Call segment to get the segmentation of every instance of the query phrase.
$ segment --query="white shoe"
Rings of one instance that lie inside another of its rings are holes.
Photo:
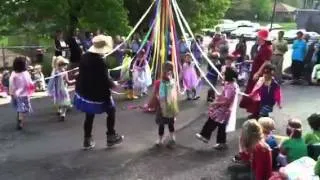
[[[225,144],[216,144],[214,147],[214,149],[218,150],[222,150],[227,149],[227,145]]]
[[[199,133],[197,133],[196,136],[197,139],[207,144],[209,141],[209,140],[205,138]]]
[[[164,144],[163,139],[163,137],[158,137],[160,138],[156,141],[156,145],[159,146],[163,145]]]

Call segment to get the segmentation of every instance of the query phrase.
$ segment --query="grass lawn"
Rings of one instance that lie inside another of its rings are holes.
[[[0,36],[0,46],[7,46],[8,44],[8,37],[4,36]]]
[[[278,24],[282,26],[284,30],[288,31],[289,30],[296,29],[297,27],[296,23],[294,22],[274,22],[274,24]],[[260,22],[261,26],[265,26],[271,23],[269,22]]]

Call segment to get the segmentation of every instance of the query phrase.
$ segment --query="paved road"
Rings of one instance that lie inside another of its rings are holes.
[[[210,145],[205,145],[195,140],[194,135],[201,127],[206,119],[206,104],[203,99],[195,102],[181,101],[181,112],[176,123],[177,131],[177,145],[174,149],[164,148],[155,148],[154,143],[157,137],[156,132],[157,127],[154,122],[154,115],[146,114],[133,110],[124,109],[133,102],[123,102],[119,96],[118,101],[117,130],[126,136],[125,142],[120,146],[109,149],[105,149],[105,125],[104,116],[97,116],[95,123],[95,139],[98,147],[93,151],[86,152],[81,150],[82,140],[82,125],[83,115],[74,110],[70,113],[66,122],[57,122],[50,100],[46,98],[32,100],[35,112],[30,116],[25,130],[21,132],[14,131],[15,121],[15,114],[9,105],[0,106],[0,179],[9,180],[28,180],[39,179],[46,180],[75,179],[84,180],[95,179],[136,180],[141,179],[145,180],[162,179],[185,180],[210,179],[229,179],[226,169],[230,163],[230,159],[237,150],[237,143],[238,131],[228,135],[229,150],[222,152],[212,150],[213,141]],[[289,117],[286,114],[304,119],[304,129],[308,128],[305,119],[310,113],[315,112],[320,105],[320,100],[318,96],[319,89],[315,87],[300,87],[284,86],[284,93],[285,100],[284,108],[280,113],[277,109],[274,114],[279,133],[283,134],[286,121]],[[238,127],[246,115],[241,109],[238,113]],[[143,101],[138,101],[134,103],[143,103]]]

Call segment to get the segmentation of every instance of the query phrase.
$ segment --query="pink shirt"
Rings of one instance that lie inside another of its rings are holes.
[[[25,71],[20,73],[12,72],[11,74],[9,82],[9,94],[18,97],[32,96],[30,95],[34,92],[35,86],[34,88],[34,84],[28,71]]]

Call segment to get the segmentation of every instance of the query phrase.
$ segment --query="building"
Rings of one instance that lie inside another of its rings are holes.
[[[281,2],[277,2],[275,9],[275,20],[278,21],[293,21],[295,18],[295,16],[297,8],[294,7],[287,4]]]

